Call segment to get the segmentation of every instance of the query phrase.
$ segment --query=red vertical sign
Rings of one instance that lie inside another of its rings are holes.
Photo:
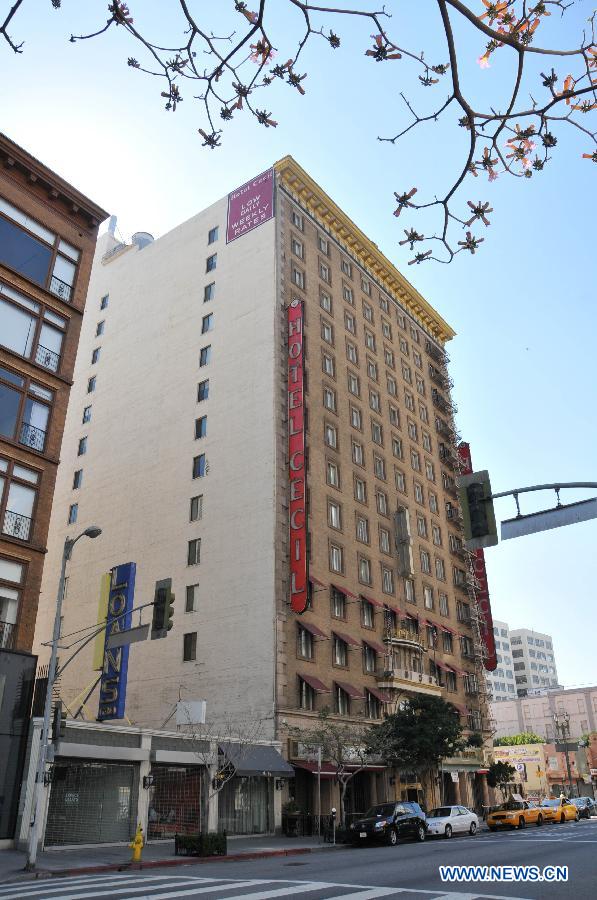
[[[298,614],[304,612],[308,599],[307,523],[306,504],[305,434],[304,411],[304,345],[303,325],[304,319],[303,302],[295,297],[287,309],[288,319],[288,456],[289,460],[290,578],[290,601],[291,609]]]
[[[497,662],[495,642],[487,576],[483,549],[472,550],[474,574],[480,586],[477,592],[477,602],[480,614],[480,627],[481,635],[486,651],[484,662],[485,670],[494,671],[497,666]],[[462,475],[473,473],[470,446],[467,442],[461,442],[458,447],[458,452],[462,465]]]

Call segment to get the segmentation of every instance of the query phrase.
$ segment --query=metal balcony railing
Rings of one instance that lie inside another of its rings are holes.
[[[426,340],[425,348],[427,353],[438,363],[442,365],[446,365],[448,361],[448,355],[429,340]]]
[[[6,510],[5,513],[2,529],[3,534],[18,538],[25,541],[29,540],[29,537],[31,529],[32,519],[26,516],[10,510]]]
[[[72,287],[68,284],[57,277],[53,275],[50,284],[49,290],[54,294],[66,302],[70,302],[72,293]]]
[[[24,422],[21,426],[19,441],[22,444],[38,451],[43,452],[47,432],[28,423]]]
[[[38,345],[35,356],[35,360],[37,363],[54,372],[58,371],[60,360],[60,355],[57,353],[46,348],[41,345]]]
[[[16,638],[16,626],[12,623],[0,621],[0,648],[5,649],[12,649]]]

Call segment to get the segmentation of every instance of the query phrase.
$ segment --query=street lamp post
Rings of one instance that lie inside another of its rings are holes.
[[[60,636],[61,613],[64,590],[66,565],[71,556],[74,545],[79,539],[85,536],[94,539],[102,533],[100,528],[92,525],[74,539],[65,538],[56,604],[50,660],[48,670],[47,685],[39,752],[33,794],[31,812],[31,821],[29,833],[27,858],[25,871],[35,870],[38,845],[40,820],[42,816],[42,796],[41,787],[43,783],[47,758],[53,689],[56,676],[58,643]]]
[[[564,744],[564,750],[565,756],[570,794],[571,798],[574,794],[568,746],[568,739],[570,735],[570,717],[567,711],[563,713],[554,713],[553,717],[556,730],[556,734],[561,736],[562,741]]]

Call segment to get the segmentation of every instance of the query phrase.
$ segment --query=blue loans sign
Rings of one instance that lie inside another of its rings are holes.
[[[112,635],[130,628],[135,584],[136,564],[132,562],[115,567],[111,571],[111,580],[106,622],[104,660],[100,685],[100,693],[98,721],[123,718],[125,714],[125,707],[129,649],[129,645],[112,648],[107,647],[108,638]]]

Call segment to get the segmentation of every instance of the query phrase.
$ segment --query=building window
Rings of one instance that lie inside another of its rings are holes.
[[[403,459],[403,447],[401,438],[394,435],[392,437],[392,451],[394,456],[399,459]]]
[[[313,659],[313,636],[307,629],[299,625],[297,629],[297,655],[302,658],[307,659]]]
[[[373,458],[374,466],[374,472],[375,476],[381,480],[386,480],[386,473],[385,460],[381,457],[375,454],[374,454]]]
[[[78,504],[74,504],[70,505],[69,509],[68,520],[68,524],[73,524],[77,522],[78,512]]]
[[[91,364],[96,364],[99,360],[101,349],[101,348],[97,347],[99,348],[95,348],[92,352]]]
[[[328,523],[330,527],[337,529],[341,529],[341,508],[339,504],[332,500],[328,500]]]
[[[428,413],[427,409],[425,405],[419,402],[419,415],[423,423],[428,424],[429,420]]]
[[[394,377],[388,374],[387,373],[386,379],[388,392],[391,396],[396,397],[397,395],[397,383]]]
[[[384,337],[390,340],[392,339],[391,324],[383,319],[382,320],[382,333]]]
[[[194,584],[186,586],[186,593],[185,612],[193,612],[197,610],[199,597],[199,584]]]
[[[215,270],[217,266],[217,254],[213,254],[207,258],[206,263],[206,272],[209,272]]]
[[[377,697],[368,690],[366,693],[366,710],[365,714],[368,719],[377,719],[381,718],[381,703]]]
[[[187,562],[188,566],[200,564],[201,543],[201,539],[193,539],[193,540],[188,541]]]
[[[400,414],[398,409],[394,405],[390,403],[389,406],[389,413],[390,423],[394,426],[400,428]]]
[[[363,598],[361,600],[361,626],[368,628],[374,628],[374,609],[373,604]]]
[[[219,230],[218,225],[209,230],[208,235],[208,244],[212,244],[218,240]]]
[[[329,241],[322,235],[318,233],[317,240],[319,250],[327,256],[329,253]]]
[[[324,407],[331,411],[336,412],[336,394],[334,390],[328,387],[323,387],[323,403]]]
[[[335,487],[339,488],[339,470],[338,465],[334,462],[328,459],[326,466],[326,478],[327,484]]]
[[[78,447],[77,455],[80,456],[85,454],[87,449],[87,437],[84,437],[79,440]]]
[[[197,402],[201,402],[208,399],[209,395],[209,380],[207,379],[198,384],[197,395]]]
[[[303,219],[302,215],[298,213],[295,209],[292,209],[291,214],[291,219],[294,226],[302,231],[304,227],[303,223]]]
[[[425,395],[425,388],[423,380],[420,376],[416,375],[416,388],[418,393],[423,396]]]
[[[367,500],[366,487],[366,482],[362,479],[355,477],[354,481],[355,489],[355,499],[360,502],[366,504]]]
[[[352,277],[352,266],[350,262],[342,257],[341,262],[341,271],[349,277]]]
[[[195,422],[195,439],[200,439],[206,437],[207,433],[207,416],[203,416],[196,419]]]
[[[420,550],[420,561],[421,571],[425,574],[431,574],[431,565],[430,556],[428,552],[424,550]]]
[[[212,301],[215,297],[215,282],[212,282],[204,287],[204,299],[203,297],[204,302],[208,302]]]
[[[348,361],[354,364],[358,365],[358,356],[357,349],[355,345],[348,341],[346,343],[346,354]]]
[[[329,423],[324,423],[324,440],[326,445],[334,449],[337,449],[337,429],[333,425]]]
[[[204,334],[213,330],[213,314],[208,314],[202,318],[202,322],[201,333]]]
[[[87,388],[87,393],[91,393],[95,391],[96,385],[96,376],[93,376],[88,379]]]
[[[103,310],[107,308],[109,304],[109,295],[105,295],[101,298],[100,305],[100,309]]]
[[[371,424],[371,430],[372,440],[379,445],[383,445],[383,431],[381,423],[380,423],[372,419]]]
[[[435,474],[434,467],[431,461],[425,459],[425,468],[426,476],[430,481],[435,482]]]
[[[350,419],[352,427],[358,430],[362,430],[362,418],[360,409],[356,407],[351,405],[350,410]]]
[[[198,521],[202,519],[203,515],[203,495],[198,495],[190,499],[190,510],[189,521]]]
[[[427,538],[427,525],[426,520],[423,516],[417,515],[417,532],[420,537]]]
[[[330,544],[329,551],[329,566],[331,571],[338,573],[343,573],[343,548],[335,544]]]
[[[344,318],[345,328],[351,333],[356,335],[356,322],[355,317],[351,314],[345,310]]]
[[[416,502],[424,506],[424,494],[422,485],[418,482],[414,481],[414,493]]]
[[[345,284],[344,283],[342,289],[343,297],[344,301],[350,304],[350,305],[354,305],[354,297],[352,288]]]
[[[432,513],[438,514],[438,501],[437,496],[432,492],[430,490],[428,495],[429,501],[429,508]]]
[[[368,323],[373,323],[373,310],[371,306],[367,303],[364,300],[362,305],[363,311],[363,316]]]
[[[393,350],[386,346],[384,346],[384,358],[386,365],[390,366],[393,370],[395,366],[395,359]]]
[[[301,709],[308,710],[313,710],[315,706],[315,693],[312,687],[308,683],[299,677],[299,705]]]
[[[376,351],[376,343],[374,334],[366,329],[365,330],[365,344],[368,349],[374,352]]]
[[[367,558],[363,557],[359,557],[358,561],[358,565],[359,581],[364,584],[371,585],[371,566],[370,562]]]
[[[333,664],[337,666],[347,667],[348,663],[348,648],[346,642],[334,634],[333,641]]]
[[[435,570],[436,578],[442,581],[446,581],[445,566],[444,562],[441,558],[435,557]]]
[[[320,290],[320,305],[322,309],[331,314],[332,312],[332,300],[330,295],[326,291]]]
[[[441,530],[439,526],[432,524],[432,537],[433,543],[437,546],[442,546],[442,541]]]
[[[417,329],[413,326],[411,325],[410,329],[411,337],[416,343],[419,343],[419,333]]]
[[[291,250],[298,258],[303,259],[304,251],[302,242],[293,236],[291,239]]]
[[[424,603],[424,607],[428,610],[433,610],[434,606],[433,593],[433,589],[429,586],[424,586],[423,591]]]
[[[380,526],[379,531],[379,540],[380,550],[385,553],[390,554],[390,534],[388,530]]]
[[[45,288],[66,302],[71,301],[80,255],[78,250],[22,211],[4,199],[0,197],[0,262],[13,269],[31,281]]]
[[[199,366],[202,367],[208,365],[211,359],[211,345],[207,345],[200,350]]]
[[[36,451],[43,452],[46,442],[47,428],[53,396],[53,392],[32,381],[28,377],[0,367],[0,436],[13,440]]]
[[[62,346],[68,321],[38,302],[34,301],[7,285],[0,282],[0,343],[22,357],[32,360],[39,365],[53,372],[57,372],[60,366]]]
[[[413,420],[409,419],[407,421],[407,429],[410,440],[417,441],[418,439],[418,431],[416,423]]]
[[[72,489],[78,489],[82,486],[83,473],[83,469],[74,471]]]
[[[343,689],[336,685],[334,690],[335,708],[335,713],[342,715],[348,715],[350,711],[350,703],[348,695]]]
[[[367,519],[363,516],[357,515],[356,520],[356,537],[358,541],[368,544],[369,542],[369,524]]]
[[[411,466],[413,470],[417,472],[421,470],[420,460],[420,456],[418,452],[414,450],[411,450]]]
[[[353,440],[352,445],[352,458],[354,463],[358,465],[364,465],[364,457],[363,446],[359,443]]]
[[[373,380],[377,382],[378,380],[378,373],[377,364],[371,359],[367,357],[367,373],[369,377]]]
[[[422,433],[422,439],[423,447],[425,451],[431,453],[432,449],[431,438],[428,432],[424,431]]]
[[[330,283],[331,279],[330,278],[330,270],[328,265],[321,261],[319,263],[319,275],[321,279],[327,283]],[[302,287],[301,283],[298,285]]]
[[[352,394],[358,397],[360,393],[359,379],[357,375],[349,371],[347,375],[348,389]]]
[[[2,524],[2,533],[27,542],[31,538],[35,504],[40,473],[11,460],[4,458],[0,458],[0,520]],[[1,614],[0,621],[7,621]]]
[[[346,595],[334,587],[331,587],[331,615],[336,618],[345,619],[346,617]]]
[[[378,392],[370,390],[369,393],[369,400],[370,408],[376,412],[381,413],[381,409],[380,396]]]
[[[387,495],[382,491],[376,491],[376,503],[378,514],[386,516],[388,515],[388,502]]]
[[[363,277],[361,277],[361,289],[366,296],[371,296],[371,285],[369,281]],[[383,298],[380,297],[380,306],[381,306]]]
[[[192,478],[204,477],[207,473],[206,458],[205,454],[201,454],[193,458]]]
[[[442,630],[442,648],[444,653],[453,653],[453,638],[452,633],[444,630]]]
[[[409,392],[405,390],[404,393],[404,399],[406,408],[410,411],[415,412],[415,405],[413,395]]]
[[[335,377],[335,362],[333,357],[328,354],[324,352],[322,355],[322,369],[324,373],[332,377]]]
[[[192,661],[196,660],[197,632],[188,633],[183,635],[183,662]]]
[[[414,583],[411,579],[405,579],[405,597],[406,601],[414,604],[416,601]]]
[[[385,566],[382,566],[382,589],[384,593],[388,594],[393,595],[395,590],[394,585],[394,578],[393,571]]]
[[[417,350],[413,350],[413,357],[415,364],[418,368],[422,368],[422,359],[421,355]]]
[[[403,472],[396,468],[394,470],[395,477],[395,481],[396,489],[402,493],[406,494],[406,480],[405,476]]]
[[[84,408],[82,418],[82,424],[84,424],[90,421],[91,420],[92,412],[92,406],[88,406]]]
[[[105,327],[105,320],[101,320],[103,321],[98,322],[96,326],[96,331],[94,335],[99,336],[103,335]]]

